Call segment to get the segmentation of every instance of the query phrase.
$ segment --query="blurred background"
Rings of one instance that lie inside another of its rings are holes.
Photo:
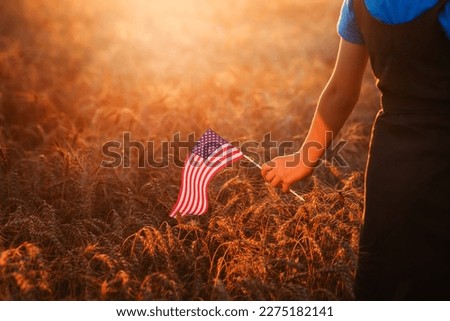
[[[275,3],[240,0],[224,3],[219,1],[186,0],[80,1],[17,1],[5,0],[1,5],[2,116],[4,125],[9,127],[18,122],[28,127],[41,125],[38,118],[48,113],[60,113],[60,120],[67,115],[78,133],[90,129],[108,131],[108,135],[132,129],[135,135],[159,136],[180,131],[200,131],[209,125],[233,140],[272,131],[280,139],[302,134],[310,120],[316,101],[332,70],[338,43],[336,28],[341,0],[279,1]],[[107,119],[113,117],[132,120],[131,126],[109,126]],[[50,131],[42,127],[44,136]],[[374,116],[368,112],[367,118]]]
[[[261,141],[269,131],[276,142],[293,141],[297,149],[305,136],[320,94],[332,71],[339,40],[335,29],[342,0],[267,1],[245,0],[96,0],[84,1],[58,0],[1,0],[0,5],[0,252],[0,299],[210,299],[215,297],[249,299],[352,298],[351,284],[362,204],[363,173],[371,124],[378,107],[377,93],[369,70],[365,77],[360,102],[338,138],[350,141],[341,152],[349,167],[321,167],[312,179],[296,186],[307,198],[307,205],[302,206],[266,187],[255,169],[228,168],[213,182],[210,190],[211,209],[205,218],[169,220],[167,214],[177,198],[181,167],[137,168],[136,154],[132,154],[131,168],[101,168],[102,146],[109,141],[121,141],[125,131],[136,141],[154,142],[156,158],[175,158],[174,151],[159,148],[162,141],[172,141],[176,133],[183,140],[193,133],[198,137],[209,127],[230,141]],[[293,225],[300,231],[285,234],[280,227]],[[255,258],[255,265],[248,265],[248,257]],[[271,262],[264,254],[265,248],[273,258]],[[308,263],[299,265],[299,257],[303,257]],[[175,243],[178,250],[169,250]]]

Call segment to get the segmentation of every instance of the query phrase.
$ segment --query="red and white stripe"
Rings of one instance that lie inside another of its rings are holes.
[[[194,153],[190,154],[186,160],[182,175],[181,189],[176,203],[170,214],[171,217],[175,217],[178,213],[182,216],[189,215],[200,215],[205,213],[208,208],[208,201],[207,188],[210,181],[214,175],[229,164],[243,157],[241,151],[228,143],[222,145],[216,150],[206,159]]]

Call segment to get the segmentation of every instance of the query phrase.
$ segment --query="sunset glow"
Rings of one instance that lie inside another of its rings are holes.
[[[324,166],[319,168],[315,177],[294,187],[308,201],[300,207],[298,198],[279,193],[265,185],[259,170],[242,160],[226,168],[211,181],[209,211],[202,217],[170,218],[168,214],[177,197],[182,168],[173,159],[183,160],[188,148],[209,127],[232,143],[263,142],[267,136],[278,146],[283,142],[291,142],[290,150],[298,148],[304,139],[322,89],[332,71],[339,40],[335,31],[341,0],[220,1],[216,0],[98,0],[82,1],[60,0],[1,0],[0,9],[0,299],[5,300],[308,300],[353,299],[352,282],[363,202],[363,175],[371,122],[378,109],[378,101],[371,74],[367,72],[362,91],[362,100],[338,138],[351,141],[342,152],[348,167]],[[165,158],[167,166],[139,166],[140,147],[152,150],[155,162]],[[102,165],[104,146],[113,146],[121,164],[113,169]],[[173,146],[180,141],[185,145],[179,156]],[[265,151],[258,146],[252,151],[263,159]]]

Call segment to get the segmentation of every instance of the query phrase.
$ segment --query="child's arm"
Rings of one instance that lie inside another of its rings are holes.
[[[301,148],[297,153],[290,155],[277,157],[263,165],[261,172],[264,178],[274,187],[280,186],[283,191],[287,192],[291,184],[308,176],[313,172],[314,166],[322,156],[328,146],[331,142],[331,135],[325,133],[332,132],[335,137],[347,119],[354,107],[358,99],[360,91],[362,79],[368,58],[366,47],[362,45],[357,45],[341,39],[336,65],[328,83],[323,91],[319,100],[313,120],[307,136]]]

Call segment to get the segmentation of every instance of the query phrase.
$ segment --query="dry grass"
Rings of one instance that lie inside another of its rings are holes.
[[[132,1],[126,5],[123,1],[5,0],[0,5],[0,300],[248,300],[353,299],[352,286],[362,208],[363,172],[371,121],[377,108],[376,94],[369,73],[364,83],[361,101],[341,134],[342,138],[351,140],[342,153],[351,167],[343,168],[321,166],[312,179],[295,187],[305,194],[306,203],[302,204],[290,195],[283,195],[265,186],[256,169],[237,164],[222,171],[213,181],[210,188],[210,211],[203,217],[169,218],[168,213],[177,197],[181,168],[173,165],[163,168],[138,168],[134,158],[131,168],[101,168],[101,147],[107,140],[120,140],[124,131],[131,133],[133,140],[162,142],[179,132],[182,139],[194,131],[197,137],[209,126],[231,141],[260,140],[268,131],[276,141],[294,140],[297,148],[305,135],[321,90],[330,74],[338,42],[335,30],[340,0],[259,2],[247,0],[227,2],[199,0],[158,2]],[[172,158],[178,156],[156,148],[155,154]]]

